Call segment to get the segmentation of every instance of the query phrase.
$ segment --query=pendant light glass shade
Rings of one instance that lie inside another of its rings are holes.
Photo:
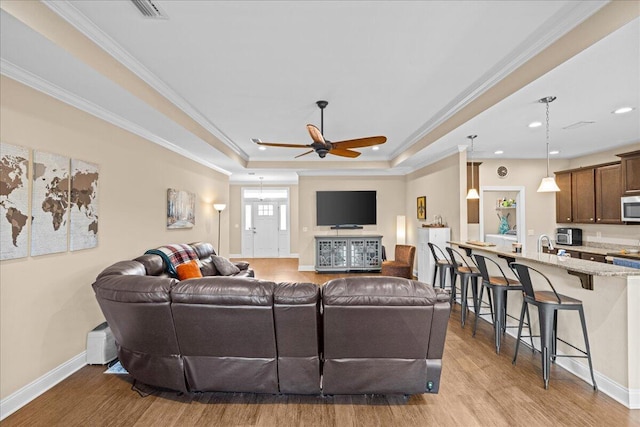
[[[538,186],[537,192],[556,192],[560,191],[560,189],[557,185],[555,181],[554,177],[546,177],[542,179],[542,180],[539,187]]]
[[[478,199],[480,198],[478,192],[475,188],[474,183],[474,171],[473,169],[474,163],[472,160],[471,165],[471,187],[468,191],[466,198],[467,200]],[[473,156],[474,146],[473,147],[474,139],[478,136],[476,135],[470,135],[466,137],[471,140],[471,157]]]
[[[549,103],[554,101],[557,98],[554,96],[550,96],[540,99],[538,102],[546,104],[546,158],[547,162],[546,171],[546,177],[543,178],[538,188],[537,192],[557,192],[561,190],[557,185],[554,177],[549,175]]]

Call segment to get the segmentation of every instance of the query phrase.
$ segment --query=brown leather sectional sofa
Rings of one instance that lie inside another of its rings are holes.
[[[97,299],[116,340],[121,363],[135,379],[150,385],[187,392],[202,391],[309,394],[395,394],[438,393],[442,358],[450,307],[448,294],[423,283],[395,277],[353,277],[329,281],[323,287],[310,283],[276,283],[248,277],[213,276],[180,281],[162,274],[148,274],[157,270],[155,262],[144,260],[122,261],[104,270],[93,285]]]

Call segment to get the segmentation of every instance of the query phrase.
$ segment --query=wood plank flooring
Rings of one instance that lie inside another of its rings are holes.
[[[473,314],[464,329],[460,327],[460,307],[456,304],[450,319],[444,357],[440,393],[416,395],[408,397],[379,395],[322,397],[318,396],[205,393],[182,395],[172,392],[155,392],[146,398],[131,390],[132,382],[129,376],[103,374],[105,366],[87,366],[3,421],[1,427],[22,426],[278,426],[545,426],[555,425],[576,426],[640,426],[640,410],[630,410],[602,393],[594,392],[589,384],[556,366],[552,366],[550,390],[543,390],[539,354],[534,355],[525,348],[521,349],[517,366],[511,364],[515,340],[507,336],[500,355],[495,355],[491,325],[483,321],[479,324],[477,336],[471,337]],[[251,259],[251,264],[259,278],[277,281],[305,281],[321,283],[344,275],[297,272],[297,259]]]

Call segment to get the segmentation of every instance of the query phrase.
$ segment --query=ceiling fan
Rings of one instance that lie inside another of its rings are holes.
[[[252,139],[253,142],[259,145],[267,146],[293,148],[310,148],[312,149],[294,157],[297,158],[315,151],[323,159],[327,153],[339,156],[351,158],[358,157],[361,153],[352,149],[377,145],[385,143],[387,139],[385,136],[377,136],[333,142],[326,140],[323,136],[323,114],[324,108],[328,105],[327,101],[321,100],[316,102],[321,111],[321,128],[319,129],[315,126],[311,124],[307,124],[307,129],[313,141],[311,144],[297,144],[275,143],[262,142],[260,139]]]

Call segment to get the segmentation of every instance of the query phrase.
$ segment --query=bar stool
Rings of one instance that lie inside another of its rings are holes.
[[[519,263],[512,263],[511,267],[515,269],[524,290],[524,296],[518,332],[518,340],[516,344],[513,365],[516,362],[523,321],[524,313],[530,303],[538,308],[540,330],[542,369],[545,389],[548,389],[551,361],[555,361],[556,357],[566,357],[587,358],[594,390],[597,391],[597,385],[594,376],[582,301],[557,293],[550,280],[542,273],[535,269]],[[578,348],[557,337],[557,314],[559,310],[575,310],[579,312],[586,351]],[[534,291],[529,270],[534,271],[543,277],[551,288],[551,291]],[[584,355],[557,355],[557,343],[558,339]]]
[[[465,258],[457,251],[449,246],[445,248],[449,255],[449,259],[453,266],[453,270],[455,275],[460,277],[461,313],[461,326],[464,327],[466,321],[468,301],[468,288],[469,282],[471,282],[472,294],[472,299],[474,310],[476,309],[478,297],[478,278],[482,276],[477,267],[469,265]],[[476,316],[479,314],[476,311]]]
[[[436,278],[439,271],[439,284],[440,288],[444,289],[446,285],[446,277],[448,271],[451,279],[451,301],[455,301],[456,296],[456,292],[455,282],[456,276],[455,276],[452,262],[448,258],[442,249],[433,243],[427,243],[430,249],[435,262],[434,275],[433,273],[432,286],[436,287]]]
[[[490,258],[485,257],[481,255],[474,254],[475,261],[482,276],[482,287],[480,290],[479,300],[482,300],[483,290],[487,287],[487,292],[491,292],[493,297],[494,326],[496,353],[500,353],[501,338],[508,327],[518,327],[516,326],[506,326],[507,317],[519,320],[507,313],[506,307],[507,303],[507,293],[510,291],[516,291],[523,292],[523,288],[520,282],[515,279],[507,278],[504,272],[497,262]],[[486,260],[494,264],[500,272],[501,276],[490,276],[488,272]],[[530,321],[528,309],[527,310],[527,325],[530,329]],[[477,315],[474,325],[474,336],[477,328]],[[533,339],[531,338],[531,345],[533,349]],[[528,337],[532,337],[530,332]]]

